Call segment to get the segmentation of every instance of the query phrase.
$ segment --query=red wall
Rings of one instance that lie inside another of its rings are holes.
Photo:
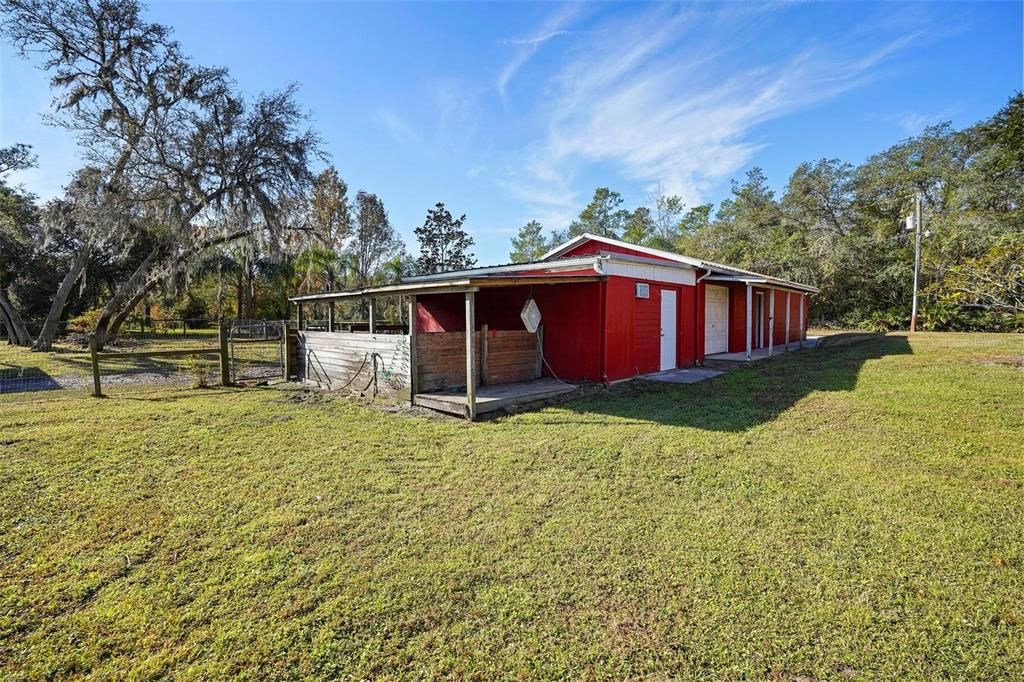
[[[661,256],[644,253],[640,251],[612,244],[603,243],[598,241],[588,240],[568,251],[559,257],[563,258],[577,256],[594,255],[600,252],[617,253],[672,262],[676,262],[669,258]]]
[[[475,317],[478,330],[485,323],[492,329],[523,329],[520,313],[531,292],[541,312],[544,331],[544,352],[547,363],[561,379],[600,381],[601,340],[600,281],[587,283],[506,287],[480,290],[476,295]],[[417,310],[417,332],[465,331],[465,294],[419,295]],[[545,367],[544,373],[550,376],[550,369]]]
[[[635,284],[640,280],[622,277],[609,277],[606,286],[606,341],[605,370],[608,380],[616,380],[658,371],[660,367],[661,292],[666,289],[676,291],[677,311],[676,365],[680,367],[692,366],[695,362],[697,345],[696,304],[696,287],[649,281],[650,297],[646,299],[635,298]]]
[[[780,345],[785,343],[785,316],[786,292],[775,289],[774,294],[775,299],[774,318],[774,345]]]
[[[476,319],[478,328],[485,324],[494,329],[522,329],[519,313],[531,292],[542,314],[545,357],[550,367],[561,379],[600,381],[622,379],[659,370],[661,291],[671,289],[677,293],[677,367],[692,366],[697,359],[698,341],[703,333],[703,317],[698,315],[697,287],[648,281],[651,294],[646,300],[635,297],[635,278],[610,277],[605,282],[509,287],[480,290],[476,295]],[[465,306],[463,294],[419,295],[417,310],[417,330],[422,333],[464,330]]]

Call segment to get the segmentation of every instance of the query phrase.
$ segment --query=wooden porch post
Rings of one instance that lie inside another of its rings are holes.
[[[785,326],[785,339],[786,351],[788,351],[788,345],[790,341],[790,326],[791,304],[791,300],[790,298],[791,292],[787,291],[786,294],[786,303]]]
[[[376,312],[375,299],[371,297],[368,300],[369,326],[369,334],[376,334]]]
[[[302,303],[297,303],[297,318],[296,316],[298,330],[302,331],[304,327],[304,311]]]
[[[335,324],[336,310],[334,301],[330,301],[328,305],[328,331],[333,332],[335,328]]]
[[[750,361],[752,357],[752,285],[746,284],[746,330],[746,360]]]
[[[416,297],[411,295],[408,299],[409,341],[410,388],[410,404],[415,406],[415,398],[418,388],[417,347],[417,334]]]
[[[769,357],[773,356],[774,321],[775,317],[774,308],[775,310],[775,298],[774,294],[775,290],[769,287],[768,292],[770,297],[769,302],[769,328],[768,351]]]
[[[476,395],[474,375],[474,366],[475,362],[474,353],[475,303],[475,292],[465,292],[465,297],[466,373],[467,377],[466,390],[467,401],[466,408],[466,418],[473,421],[476,416]]]

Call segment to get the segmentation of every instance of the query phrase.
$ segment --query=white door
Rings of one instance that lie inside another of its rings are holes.
[[[660,351],[660,370],[667,370],[676,368],[677,311],[677,296],[675,290],[661,289],[661,328]]]
[[[705,327],[704,354],[709,355],[717,353],[723,353],[728,351],[728,315],[729,293],[727,288],[718,286],[708,285],[705,288]]]

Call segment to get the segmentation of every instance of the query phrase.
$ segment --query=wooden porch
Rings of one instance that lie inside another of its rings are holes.
[[[563,383],[553,378],[542,378],[520,382],[477,386],[475,392],[475,414],[481,414],[509,407],[514,405],[530,403],[577,391],[577,386]],[[415,394],[414,404],[432,409],[465,417],[469,416],[469,403],[464,387],[457,390]]]

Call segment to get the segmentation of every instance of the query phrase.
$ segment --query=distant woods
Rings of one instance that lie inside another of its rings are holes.
[[[922,274],[924,329],[985,330],[1024,330],[1024,96],[1018,93],[994,117],[961,131],[946,124],[934,126],[871,157],[858,167],[834,158],[805,163],[796,168],[778,197],[759,168],[751,169],[742,182],[733,182],[731,196],[718,205],[684,206],[678,197],[657,193],[646,206],[625,210],[620,194],[601,187],[567,230],[544,236],[541,224],[530,220],[513,239],[510,257],[517,262],[536,259],[553,245],[585,231],[733,265],[817,286],[822,291],[812,298],[811,319],[845,326],[891,329],[908,327],[913,267],[913,235],[905,229],[904,218],[912,212],[914,194],[923,194],[923,217],[928,234],[923,241]]]
[[[0,0],[0,34],[23,55],[41,58],[55,97],[50,121],[74,134],[87,160],[59,197],[43,204],[27,190],[10,182],[10,174],[36,164],[30,146],[20,143],[0,149],[0,328],[11,343],[47,350],[66,325],[94,333],[101,347],[131,318],[287,317],[288,293],[392,283],[417,269],[378,195],[363,190],[353,192],[333,166],[317,174],[311,168],[327,160],[319,139],[296,100],[296,85],[254,97],[238,92],[227,70],[195,65],[172,38],[171,28],[145,21],[141,4],[131,0]],[[470,259],[465,250],[473,240],[458,237],[464,217],[455,225],[440,225],[428,240],[444,262]],[[341,316],[364,313],[342,307]],[[382,316],[401,314],[384,306]]]

